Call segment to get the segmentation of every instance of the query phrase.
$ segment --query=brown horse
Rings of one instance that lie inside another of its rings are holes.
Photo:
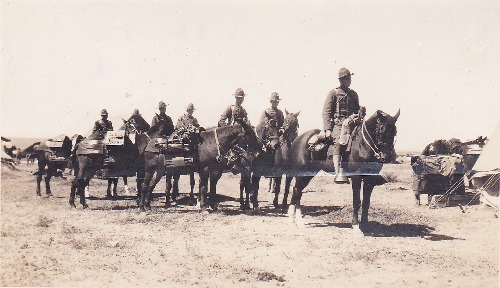
[[[350,151],[343,159],[347,162],[346,171],[352,182],[353,200],[352,226],[355,231],[360,232],[358,215],[361,203],[360,198],[361,186],[363,190],[363,196],[361,223],[364,228],[368,222],[368,213],[371,194],[375,185],[383,184],[383,179],[379,174],[384,163],[390,163],[394,157],[394,140],[397,131],[395,124],[400,114],[400,111],[393,117],[379,110],[372,116],[354,129],[352,133],[352,141]],[[296,177],[291,202],[288,211],[289,218],[292,222],[295,215],[296,225],[304,227],[301,208],[301,199],[303,190],[319,171],[333,172],[333,164],[331,159],[323,160],[312,160],[308,147],[308,140],[320,130],[310,130],[299,136],[293,143],[287,156],[290,169],[287,175]]]
[[[108,149],[107,155],[103,153],[104,145],[102,141],[105,135],[99,131],[95,131],[89,138],[81,141],[77,146],[76,153],[76,160],[78,164],[75,168],[75,177],[72,184],[69,203],[72,207],[76,207],[74,202],[76,194],[79,194],[81,203],[84,209],[89,207],[86,203],[84,190],[88,185],[90,180],[96,173],[100,169],[107,168],[105,165],[105,157],[113,158],[114,162],[114,166],[119,167],[125,171],[137,171],[137,177],[142,179],[141,171],[142,155],[142,151],[144,151],[147,136],[143,134],[135,134],[135,144],[130,139],[129,134],[125,134],[123,146],[115,149]]]
[[[240,125],[239,124],[201,132],[201,142],[196,149],[194,163],[200,177],[198,200],[201,209],[205,209],[208,206],[215,210],[216,208],[216,185],[222,174],[225,169],[232,168],[234,173],[241,170],[248,170],[254,157],[254,152],[252,149],[257,146],[257,140],[252,128],[244,124]],[[152,190],[165,174],[172,174],[172,172],[167,173],[167,168],[165,164],[166,155],[158,152],[149,152],[144,152],[145,166],[145,174],[143,186],[141,190],[139,201],[139,208],[143,211],[151,208]],[[152,142],[159,135],[159,134],[147,132]],[[209,178],[210,180],[210,197],[207,197]],[[168,205],[170,196],[167,188],[166,199]]]
[[[278,132],[280,127],[274,128],[266,128],[259,125],[256,128],[257,136],[263,138],[264,132],[271,136],[268,142],[263,144],[266,148],[264,152],[261,152],[252,165],[251,188],[251,201],[254,208],[258,208],[258,193],[260,186],[260,180],[262,176],[269,177],[275,180],[274,188],[275,198],[273,203],[277,209],[278,196],[280,189],[282,175],[286,174],[286,157],[293,141],[297,137],[298,129],[298,116],[301,112],[294,113],[290,113],[285,109],[286,115],[284,121],[282,134]],[[240,185],[240,203],[242,209],[248,209],[248,192],[244,201],[243,198],[244,178],[242,175],[242,185]],[[293,177],[286,177],[285,195],[284,202],[286,206],[288,193],[291,181]],[[266,133],[262,130],[267,130]]]

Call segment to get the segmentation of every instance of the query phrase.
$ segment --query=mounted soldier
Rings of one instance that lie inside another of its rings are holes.
[[[200,127],[198,121],[193,115],[195,109],[193,104],[189,103],[187,106],[186,111],[183,115],[179,117],[176,124],[175,129],[188,125],[192,125],[196,127]]]
[[[271,107],[267,108],[263,113],[257,126],[258,127],[263,127],[263,131],[257,131],[257,135],[266,143],[269,143],[273,137],[277,139],[281,135],[283,127],[284,120],[284,116],[282,111],[278,107],[280,99],[278,92],[272,92],[270,99]],[[278,147],[271,147],[273,150]]]
[[[113,126],[111,121],[107,120],[108,118],[108,113],[106,109],[102,109],[101,114],[101,119],[96,121],[94,125],[92,133],[96,132],[97,131],[101,132],[101,134],[103,134],[108,131],[114,131]]]
[[[241,121],[245,122],[249,126],[251,126],[249,121],[246,110],[243,108],[242,104],[246,95],[242,89],[238,88],[233,95],[235,98],[235,104],[227,107],[222,114],[218,122],[218,127],[222,127],[225,126],[232,125]]]
[[[159,108],[160,114],[156,114],[153,118],[152,120],[151,127],[153,127],[158,123],[161,121],[165,121],[166,122],[165,129],[159,134],[163,137],[168,136],[174,131],[174,126],[172,120],[170,116],[166,115],[166,108],[167,104],[162,101],[160,101],[158,107],[159,105]]]
[[[349,182],[343,172],[343,168],[341,164],[342,154],[346,144],[348,143],[352,126],[359,121],[359,114],[360,109],[358,96],[356,92],[349,88],[351,84],[351,75],[354,75],[346,68],[340,68],[338,78],[341,86],[330,91],[325,101],[323,109],[323,130],[320,136],[329,139],[331,138],[334,142],[333,160],[336,173],[335,182],[340,184]]]

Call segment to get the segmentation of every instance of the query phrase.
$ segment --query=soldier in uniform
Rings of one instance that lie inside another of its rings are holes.
[[[107,120],[108,116],[108,113],[106,109],[103,109],[101,112],[101,119],[96,121],[93,128],[93,133],[97,131],[99,131],[102,133],[104,133],[108,131],[113,131],[112,121]]]
[[[219,127],[227,126],[228,125],[232,125],[241,121],[244,122],[250,126],[250,123],[248,119],[246,110],[242,106],[243,101],[246,94],[244,92],[241,88],[238,88],[233,95],[235,98],[235,104],[227,107],[224,111],[220,117],[218,124]]]
[[[350,183],[343,173],[343,169],[341,165],[342,145],[347,143],[338,143],[345,141],[340,141],[341,130],[349,129],[343,134],[350,133],[350,125],[358,120],[359,116],[358,113],[360,109],[358,96],[356,92],[349,88],[351,84],[351,75],[354,75],[346,68],[340,68],[338,78],[341,86],[330,91],[325,101],[323,109],[323,121],[324,131],[322,131],[323,135],[326,139],[332,138],[335,142],[333,159],[336,173],[335,182],[338,183]]]
[[[266,129],[273,128],[279,128],[279,134],[274,136],[278,136],[281,134],[284,121],[284,116],[281,110],[277,108],[280,100],[278,92],[272,92],[270,99],[271,107],[266,109],[263,113],[260,119],[259,125],[263,125],[265,127],[269,127]],[[273,136],[274,135],[268,135],[269,131],[265,130],[264,135],[260,135],[259,137],[263,136],[263,139],[267,141],[269,136]]]
[[[198,121],[193,115],[195,109],[193,104],[189,103],[187,106],[186,111],[182,116],[180,116],[175,127],[175,129],[177,129],[183,126],[190,125],[192,125],[196,127],[199,127]]]
[[[167,115],[166,114],[166,109],[167,103],[166,105],[163,101],[159,101],[159,108],[160,114],[156,114],[153,118],[152,120],[151,127],[153,127],[161,121],[165,121],[166,125],[164,129],[160,134],[160,136],[169,136],[174,131],[174,127],[172,119]]]

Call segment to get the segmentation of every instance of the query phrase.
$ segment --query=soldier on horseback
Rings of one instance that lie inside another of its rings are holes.
[[[262,137],[265,142],[269,141],[271,136],[279,137],[282,132],[284,120],[284,116],[282,110],[278,109],[278,105],[280,100],[278,92],[272,92],[270,99],[271,107],[267,108],[263,113],[260,119],[259,125],[261,125],[264,127],[264,131],[263,135],[259,135],[257,136]],[[272,130],[279,130],[278,135],[270,135]]]
[[[218,126],[221,127],[234,124],[242,121],[248,124],[248,126],[251,126],[246,111],[242,106],[243,101],[246,94],[244,92],[241,88],[238,88],[233,95],[235,98],[235,104],[227,107],[222,114],[218,122]]]
[[[159,108],[160,114],[156,114],[153,118],[152,120],[151,127],[153,127],[161,121],[165,121],[166,122],[166,126],[164,130],[163,132],[162,130],[161,136],[169,136],[174,131],[174,127],[173,122],[170,116],[166,115],[166,108],[167,104],[160,100],[159,104]]]
[[[101,119],[96,121],[94,126],[93,129],[93,133],[97,131],[99,131],[104,134],[105,132],[109,131],[113,131],[113,129],[112,122],[108,120],[108,113],[106,109],[103,109],[101,112]]]
[[[188,125],[192,125],[196,127],[200,126],[197,119],[193,116],[193,114],[195,109],[193,104],[189,103],[187,107],[186,112],[181,116],[179,118],[175,127],[175,129]]]
[[[346,68],[340,68],[338,78],[341,86],[330,91],[325,101],[323,109],[323,122],[324,130],[321,136],[327,139],[333,138],[334,144],[334,153],[333,157],[336,174],[335,183],[350,183],[343,173],[343,169],[341,165],[342,154],[351,132],[351,126],[355,123],[359,121],[359,111],[360,109],[358,96],[356,92],[349,88],[351,83],[351,75],[354,75]]]

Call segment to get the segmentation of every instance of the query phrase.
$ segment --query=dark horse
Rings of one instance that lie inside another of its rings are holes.
[[[395,124],[400,114],[400,111],[393,117],[379,110],[367,120],[353,129],[351,139],[350,152],[343,155],[346,163],[346,171],[352,180],[353,202],[353,213],[352,224],[355,231],[360,233],[358,215],[361,202],[360,197],[361,186],[363,183],[363,197],[361,223],[363,227],[368,223],[368,213],[373,186],[383,184],[383,178],[379,174],[384,163],[390,163],[394,157],[394,139],[397,132]],[[323,161],[319,160],[311,160],[311,155],[308,149],[308,140],[320,130],[310,130],[301,135],[293,142],[288,155],[289,166],[294,168],[288,173],[293,173],[296,178],[290,206],[288,210],[289,219],[293,222],[293,217],[296,216],[295,222],[299,227],[304,225],[301,209],[301,199],[303,190],[320,170],[333,173],[333,164],[331,159]]]
[[[77,145],[76,152],[76,157],[77,165],[75,165],[75,177],[72,183],[69,203],[72,207],[76,207],[74,202],[76,193],[80,195],[80,202],[84,208],[89,208],[86,203],[84,189],[88,185],[91,178],[96,174],[97,170],[105,168],[105,157],[113,158],[114,164],[128,171],[137,171],[137,179],[142,178],[141,172],[141,160],[145,145],[143,139],[148,136],[141,134],[135,134],[135,145],[131,140],[128,134],[125,134],[123,146],[115,149],[107,149],[108,153],[103,152],[106,146],[103,142],[105,134],[99,131],[95,131],[88,139],[84,139]]]
[[[275,180],[274,188],[275,198],[273,205],[277,208],[278,197],[280,189],[281,181],[282,176],[286,173],[286,157],[293,141],[297,137],[298,129],[298,116],[301,112],[291,113],[285,110],[286,114],[283,126],[283,133],[279,133],[279,127],[260,125],[256,126],[256,133],[259,138],[268,138],[267,143],[264,143],[265,151],[261,152],[258,157],[254,160],[252,167],[251,186],[251,200],[254,208],[258,208],[258,193],[260,186],[260,180],[262,176],[269,177]],[[245,177],[242,173],[242,185],[240,185],[240,203],[242,209],[248,209],[248,203],[249,193],[247,192],[245,202],[243,199],[243,194]],[[284,202],[286,206],[286,201],[291,181],[294,177],[287,177],[286,181]]]
[[[198,198],[198,203],[201,209],[205,209],[208,206],[215,210],[216,208],[216,185],[224,170],[229,167],[233,168],[233,172],[245,169],[249,169],[254,157],[254,153],[252,149],[257,146],[257,140],[254,132],[248,125],[233,125],[200,132],[201,141],[194,155],[195,166],[200,178]],[[143,211],[151,208],[152,191],[156,185],[167,172],[167,168],[165,164],[166,155],[158,152],[150,152],[147,148],[144,153],[145,165],[145,176],[139,199],[139,208]],[[156,126],[150,129],[147,134],[153,142],[160,133],[161,127],[156,127],[163,122],[159,122]],[[207,198],[208,182],[210,178],[210,197]],[[166,203],[169,204],[169,196],[167,193],[166,198]]]
[[[46,193],[48,196],[52,196],[51,192],[50,183],[51,177],[55,175],[58,169],[64,170],[66,168],[69,161],[72,149],[72,142],[67,136],[61,135],[56,138],[43,141],[34,149],[33,152],[36,156],[38,161],[37,184],[36,192],[37,196],[41,196],[41,189],[40,184],[44,173],[47,166],[47,170],[45,178]]]

